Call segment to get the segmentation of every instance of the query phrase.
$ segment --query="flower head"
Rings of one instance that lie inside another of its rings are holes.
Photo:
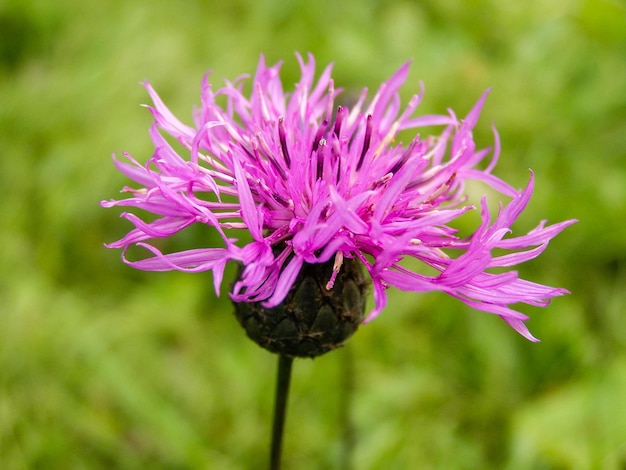
[[[121,214],[135,226],[127,235],[107,247],[124,249],[124,262],[138,269],[151,270],[213,271],[215,290],[219,294],[226,263],[234,260],[245,267],[230,294],[235,302],[260,302],[269,309],[283,302],[304,265],[334,262],[325,288],[331,289],[346,259],[358,259],[368,272],[373,286],[374,306],[365,321],[375,318],[387,303],[386,289],[391,286],[414,292],[442,291],[476,309],[498,315],[527,339],[535,340],[523,322],[529,318],[511,306],[520,303],[541,306],[568,291],[520,279],[516,271],[491,268],[507,268],[537,257],[552,239],[574,220],[546,226],[545,220],[527,234],[511,237],[511,226],[527,205],[533,190],[533,174],[524,190],[517,190],[492,174],[501,147],[494,128],[494,148],[477,149],[472,134],[488,92],[483,95],[463,120],[452,114],[414,116],[424,91],[412,97],[403,109],[398,91],[408,76],[409,63],[404,65],[368,100],[365,89],[352,107],[334,104],[341,90],[335,88],[328,65],[316,82],[314,56],[298,57],[302,75],[292,92],[285,92],[279,75],[280,65],[267,66],[262,56],[248,96],[244,91],[245,76],[215,91],[206,76],[202,82],[201,107],[196,111],[194,126],[185,125],[170,112],[149,83],[144,83],[154,103],[150,109],[156,119],[150,131],[156,151],[144,166],[125,153],[130,163],[114,160],[118,169],[141,186],[137,189],[125,188],[128,198],[102,202],[104,207],[121,206],[140,208],[158,216],[148,223],[132,213]],[[214,228],[221,237],[223,245],[164,254],[149,241],[168,237],[197,222]],[[508,200],[492,218],[485,196],[476,207],[467,202],[466,182],[478,180]],[[482,221],[472,235],[461,237],[451,223],[470,210],[479,210]],[[407,145],[397,140],[399,132],[433,126],[441,128],[439,135],[416,135]],[[152,256],[136,261],[127,260],[125,253],[132,244],[146,248]],[[227,228],[246,232],[252,240],[243,242],[227,235]],[[162,134],[168,134],[179,142],[183,151],[175,150]],[[405,261],[412,258],[428,269],[412,269]]]

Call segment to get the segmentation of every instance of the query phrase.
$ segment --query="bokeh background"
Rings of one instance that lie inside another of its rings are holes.
[[[263,468],[266,463],[276,359],[248,340],[233,317],[227,296],[214,297],[210,274],[146,273],[122,265],[118,252],[102,247],[129,230],[117,211],[99,208],[100,200],[115,197],[127,180],[113,168],[110,154],[127,150],[141,161],[151,156],[146,91],[137,83],[148,78],[176,114],[189,123],[203,74],[212,68],[214,84],[254,70],[261,52],[272,63],[284,59],[283,77],[287,87],[299,78],[294,52],[314,52],[320,67],[334,60],[336,82],[348,90],[374,89],[406,60],[413,59],[411,75],[403,92],[406,99],[425,82],[424,112],[444,112],[449,106],[462,116],[488,86],[493,87],[475,135],[480,145],[490,145],[492,121],[502,135],[503,151],[496,173],[521,188],[531,167],[537,174],[536,192],[517,228],[525,231],[544,218],[554,222],[576,217],[581,221],[556,238],[542,257],[521,267],[522,276],[570,289],[573,295],[556,299],[548,309],[527,309],[531,329],[543,342],[528,343],[497,318],[473,311],[441,294],[415,295],[392,292],[388,308],[376,321],[360,329],[346,349],[315,359],[295,363],[285,446],[285,468],[312,469],[345,468],[346,441],[355,469],[626,469],[626,15],[622,0],[534,0],[320,1],[254,0],[196,1],[1,0],[0,11],[0,469]],[[204,233],[191,231],[186,242],[211,243]]]

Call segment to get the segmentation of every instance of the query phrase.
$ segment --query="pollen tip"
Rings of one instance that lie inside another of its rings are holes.
[[[372,115],[368,114],[366,118],[366,127],[364,139],[363,146],[360,157],[357,164],[356,170],[359,171],[363,164],[365,155],[369,149],[370,145],[372,130]]]

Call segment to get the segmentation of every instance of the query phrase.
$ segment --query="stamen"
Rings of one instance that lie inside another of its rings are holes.
[[[335,254],[335,258],[333,267],[333,271],[329,280],[326,285],[326,290],[331,290],[333,287],[337,276],[343,263],[343,252],[339,251]]]
[[[388,172],[382,177],[378,180],[372,185],[372,189],[377,189],[379,188],[391,180],[393,176],[393,172]]]
[[[319,127],[315,136],[311,153],[316,152],[320,144],[322,144],[323,136],[326,131],[328,125],[328,121],[326,120],[325,119]]]
[[[419,140],[419,134],[410,144],[403,153],[401,157],[388,172],[393,174],[397,173],[404,164],[406,163],[413,152]]]
[[[455,172],[454,172],[445,183],[440,186],[425,202],[425,203],[429,204],[435,200],[444,193],[451,187],[453,183],[456,178],[457,173]]]
[[[316,178],[319,179],[322,177],[323,171],[323,156],[322,152],[318,152],[319,147],[324,146],[326,142],[323,136],[327,130],[328,122],[327,120],[324,120],[318,129],[315,136],[311,153],[311,158],[316,151],[317,153],[316,155],[317,165]]]
[[[332,160],[337,162],[336,177],[336,183],[338,183],[341,175],[341,160],[342,162],[340,144],[338,139],[333,139],[331,147]],[[331,163],[331,169],[332,167],[332,162]]]
[[[369,148],[370,144],[371,137],[372,131],[372,116],[373,115],[369,114],[366,119],[366,129],[365,133],[363,146],[359,160],[356,169],[358,172],[362,166],[364,159],[364,157]]]
[[[341,159],[339,159],[337,163],[337,169],[336,180],[336,184],[340,183],[339,182],[340,177],[341,173]]]
[[[262,155],[268,160],[281,176],[283,180],[286,180],[286,174],[282,167],[278,163],[274,157],[272,156],[272,152],[269,147],[265,141],[262,132],[257,132],[256,136],[258,144],[258,148],[254,148],[255,153]]]
[[[283,157],[288,168],[291,166],[291,161],[287,147],[286,138],[286,131],[284,123],[284,118],[280,117],[278,121],[278,128],[279,138],[281,146]]]
[[[288,201],[283,198],[275,192],[272,192],[271,194],[274,200],[284,207],[288,209],[289,205]]]
[[[339,138],[341,128],[342,124],[345,114],[343,106],[339,105],[337,109],[336,117],[335,121],[334,130],[334,134]]]
[[[331,206],[329,202],[327,205],[325,205],[320,214],[321,220],[326,221],[331,210]]]
[[[323,175],[324,162],[325,158],[325,153],[323,150],[327,143],[325,139],[323,138],[319,140],[319,147],[316,153],[317,162],[316,179],[321,179]]]

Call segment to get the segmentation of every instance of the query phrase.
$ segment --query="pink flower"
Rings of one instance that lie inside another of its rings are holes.
[[[519,303],[541,306],[568,291],[519,279],[517,272],[501,270],[537,257],[554,237],[575,220],[546,226],[544,221],[526,235],[512,236],[511,226],[527,205],[533,190],[533,173],[525,189],[519,191],[492,174],[501,148],[494,128],[494,148],[477,149],[471,134],[487,96],[486,92],[463,120],[452,114],[414,116],[424,91],[414,95],[403,109],[398,91],[407,78],[409,63],[402,66],[368,101],[366,89],[352,107],[334,105],[340,90],[335,88],[329,65],[316,82],[314,57],[309,55],[308,62],[298,55],[302,76],[292,92],[285,92],[279,75],[280,63],[269,68],[261,56],[249,97],[243,91],[245,76],[215,91],[206,76],[202,83],[201,106],[196,112],[193,126],[185,125],[171,113],[148,82],[144,84],[152,98],[155,121],[150,133],[156,151],[144,166],[125,153],[129,163],[114,160],[118,169],[141,186],[137,189],[125,188],[128,198],[101,202],[104,207],[129,206],[157,215],[150,223],[129,212],[121,214],[135,226],[126,236],[107,247],[124,249],[123,260],[132,267],[152,271],[213,271],[215,291],[219,294],[225,265],[232,260],[246,267],[230,295],[235,302],[261,302],[268,308],[282,303],[304,263],[322,263],[334,258],[334,272],[327,284],[330,290],[345,258],[359,258],[371,276],[375,306],[365,321],[373,319],[387,304],[386,289],[390,286],[413,292],[442,291],[478,310],[496,314],[526,338],[536,341],[523,323],[529,318],[510,306]],[[475,207],[467,202],[466,182],[479,181],[509,200],[492,219],[485,196],[480,202],[481,224],[470,237],[460,237],[450,223]],[[221,235],[223,245],[164,254],[149,241],[170,236],[195,223],[210,225]],[[442,127],[440,135],[416,135],[407,146],[397,140],[399,132],[429,126]],[[130,245],[145,247],[152,256],[138,261],[129,261],[124,254]],[[225,229],[242,230],[253,238],[248,244],[227,236]],[[161,133],[169,134],[180,143],[181,150],[175,150]],[[414,270],[403,261],[413,258],[427,269]]]

